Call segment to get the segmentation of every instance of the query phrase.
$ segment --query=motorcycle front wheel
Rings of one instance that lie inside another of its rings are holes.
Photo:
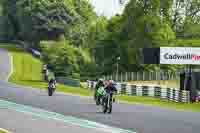
[[[108,113],[111,114],[112,112],[112,101],[109,102],[109,106]]]
[[[49,86],[48,91],[48,95],[51,96],[52,96],[53,92],[53,91]]]
[[[100,105],[100,98],[98,96],[96,99],[96,105]]]
[[[102,101],[102,108],[104,115],[107,111],[107,101],[108,100],[104,99]]]

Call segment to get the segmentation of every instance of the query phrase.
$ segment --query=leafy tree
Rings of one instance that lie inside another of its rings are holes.
[[[97,17],[95,12],[94,12],[92,7],[89,3],[89,2],[85,0],[77,1],[72,0],[64,3],[72,3],[73,7],[72,6],[72,10],[74,13],[74,19],[73,24],[69,26],[66,30],[67,30],[66,35],[65,35],[67,39],[71,41],[71,43],[77,47],[82,47],[87,48],[90,44],[90,37],[89,37],[91,25],[96,22]]]
[[[91,62],[90,57],[90,55],[88,55],[87,51],[81,50],[72,46],[67,40],[65,43],[61,41],[57,42],[51,41],[52,42],[47,41],[49,42],[41,42],[41,47],[44,57],[44,61],[49,64],[51,65],[52,69],[56,74],[58,76],[69,76],[73,74],[74,73],[80,73],[80,66],[85,64],[89,64]]]
[[[108,20],[107,18],[100,16],[98,18],[90,3],[86,0],[5,0],[1,0],[0,4],[3,8],[2,13],[5,20],[2,24],[6,29],[1,28],[1,30],[6,31],[4,35],[11,40],[15,39],[25,41],[37,47],[40,41],[47,40],[46,43],[41,42],[45,61],[50,64],[57,75],[72,75],[72,73],[81,73],[81,76],[90,76],[94,77],[104,74],[110,74],[115,72],[118,61],[120,72],[145,70],[152,71],[163,69],[173,71],[181,66],[173,65],[145,65],[141,64],[142,55],[141,48],[148,47],[173,46],[183,46],[184,38],[190,38],[188,45],[194,46],[198,46],[200,16],[200,4],[199,0],[130,0],[127,5],[122,15],[117,15]],[[122,60],[116,60],[120,56]],[[177,40],[177,37],[182,38]]]
[[[53,39],[57,38],[59,35],[64,33],[66,25],[72,22],[72,18],[70,13],[64,4],[63,1],[57,0],[52,1],[48,0],[10,0],[4,2],[4,15],[6,16],[13,26],[14,33],[16,37],[16,39],[24,40],[25,41],[34,42],[38,43],[40,40]]]

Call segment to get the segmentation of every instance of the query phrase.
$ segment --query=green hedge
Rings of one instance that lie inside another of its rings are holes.
[[[76,87],[80,87],[80,80],[78,79],[73,79],[69,77],[56,77],[57,82],[60,83],[64,84],[65,85]]]

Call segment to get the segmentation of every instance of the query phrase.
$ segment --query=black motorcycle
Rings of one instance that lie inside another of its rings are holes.
[[[96,105],[98,105],[102,104],[102,100],[103,96],[97,96],[95,102],[96,100]]]
[[[114,102],[114,98],[112,97],[113,93],[106,93],[104,97],[102,99],[102,107],[103,113],[110,113],[108,114],[112,113],[112,103]]]
[[[100,105],[102,103],[102,99],[106,92],[105,93],[104,87],[100,87],[100,89],[99,87],[97,91],[96,89],[94,96],[95,94],[94,98],[96,103],[96,105]]]
[[[52,96],[55,91],[56,88],[51,85],[51,86],[48,87],[48,95],[51,96]]]

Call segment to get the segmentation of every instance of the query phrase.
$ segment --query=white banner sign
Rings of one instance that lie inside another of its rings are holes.
[[[161,47],[160,50],[160,64],[199,64],[200,66],[200,48],[184,47]]]

